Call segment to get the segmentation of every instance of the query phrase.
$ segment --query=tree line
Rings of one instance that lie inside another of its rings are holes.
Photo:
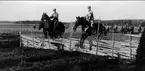
[[[124,19],[126,20],[102,20],[101,22],[106,26],[114,26],[115,25],[120,26],[129,25],[136,26],[140,26],[144,27],[145,25],[145,20],[133,20],[127,19],[129,20]]]
[[[145,20],[135,19],[123,19],[119,20],[101,20],[102,24],[104,24],[106,26],[112,26],[116,25],[119,26],[123,26],[127,24],[134,26],[140,26],[144,27],[145,25]],[[41,22],[38,20],[32,20],[34,21],[30,20],[25,20],[23,21],[0,21],[0,23],[15,23],[19,24],[17,23],[30,24],[38,24]],[[71,22],[64,22],[62,23],[68,24]],[[95,20],[96,23],[98,20]],[[74,23],[74,22],[73,21],[73,23]]]
[[[18,23],[29,24],[39,24],[41,22],[39,21],[33,21],[27,20],[25,21],[17,21],[14,23]]]

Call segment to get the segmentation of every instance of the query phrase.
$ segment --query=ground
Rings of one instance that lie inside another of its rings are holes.
[[[10,45],[11,43],[6,47],[1,47],[0,50],[0,67],[1,71],[3,70],[3,71],[7,70],[8,71],[12,70],[17,71],[51,71],[61,71],[59,70],[68,71],[76,71],[75,69],[79,70],[80,68],[81,70],[82,71],[86,70],[86,71],[103,70],[101,71],[108,70],[113,70],[115,71],[116,69],[118,70],[119,63],[118,59],[110,60],[109,61],[108,57],[97,56],[89,54],[82,53],[74,51],[75,52],[62,51],[58,51],[47,49],[38,49],[34,48],[26,47],[23,48],[24,52],[23,59],[21,59],[22,57],[22,51],[19,45],[13,46]],[[126,60],[119,60],[125,63],[124,61],[128,61]],[[23,64],[22,60],[26,61]],[[16,42],[14,43],[18,43],[20,42]],[[122,62],[121,64],[123,64]]]
[[[128,60],[124,60],[118,59],[117,58],[113,59],[112,60],[107,57],[99,56],[77,52],[76,51],[74,52],[63,51],[63,50],[58,51],[47,49],[39,49],[27,47],[24,47],[24,53],[21,52],[23,52],[21,48],[19,43],[20,41],[19,35],[14,33],[20,32],[18,31],[22,30],[22,34],[24,34],[30,36],[43,38],[42,30],[34,30],[32,25],[22,25],[22,26],[19,24],[1,24],[0,29],[1,33],[7,33],[5,34],[1,34],[1,36],[6,35],[8,36],[6,37],[1,37],[0,39],[3,40],[12,40],[10,41],[0,41],[0,45],[3,47],[0,47],[0,71],[22,71],[61,71],[59,70],[68,71],[85,71],[83,70],[90,71],[116,71],[121,70],[126,68],[131,67],[128,63],[129,62]],[[127,36],[123,36],[125,35],[120,33],[116,33],[114,34],[115,40],[122,41],[129,39],[129,37]],[[81,32],[80,34],[80,29],[77,29],[77,32],[74,32],[72,37],[75,38],[80,38]],[[69,31],[71,30],[67,29],[65,34],[65,38],[71,37],[70,36]],[[112,39],[112,35],[110,32],[107,37],[101,39],[106,39],[110,40]],[[95,40],[93,35],[87,39],[91,39]],[[140,38],[135,38],[134,36],[133,40],[137,40]],[[24,60],[26,62],[24,62],[20,60]],[[23,56],[21,55],[24,54]],[[11,33],[13,34],[10,34]],[[133,68],[133,65],[132,66]]]

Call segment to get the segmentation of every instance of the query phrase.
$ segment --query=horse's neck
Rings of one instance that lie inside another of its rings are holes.
[[[82,22],[82,25],[86,26],[90,24],[92,24],[88,21],[86,20]]]

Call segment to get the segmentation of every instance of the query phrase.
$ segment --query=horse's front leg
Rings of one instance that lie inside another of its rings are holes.
[[[85,27],[82,26],[82,34],[85,33]]]
[[[79,44],[80,42],[80,48],[83,48],[83,44],[84,38],[83,40],[84,36],[84,33],[82,33],[82,34]]]
[[[44,28],[43,30],[43,33],[45,38],[47,39],[47,32]]]
[[[89,35],[85,33],[83,34],[82,35],[80,42],[80,47],[83,48],[84,48],[83,45],[84,41],[88,36]]]

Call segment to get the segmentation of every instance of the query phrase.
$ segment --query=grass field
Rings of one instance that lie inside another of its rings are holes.
[[[40,30],[38,30],[38,26],[37,24],[37,29],[33,29],[33,24],[21,24],[23,25],[19,24],[9,23],[10,24],[0,23],[0,29],[1,33],[5,32],[3,33],[13,32],[11,33],[22,31],[22,34],[34,37],[39,37],[43,38],[44,34],[43,36],[42,29]],[[103,39],[110,39],[111,40],[113,36],[115,40],[120,41],[129,40],[129,37],[128,36],[124,36],[124,34],[120,33],[114,33],[114,37],[112,34],[113,33],[108,33],[108,35]],[[76,32],[73,32],[72,28],[70,31],[70,29],[66,29],[65,32],[64,37],[70,37],[70,33],[73,33],[72,37],[75,38],[76,38],[80,39],[81,35],[81,28],[78,28]],[[95,40],[94,37],[96,36],[91,36],[87,38],[90,39]],[[135,37],[131,38],[134,40],[139,40],[139,38]],[[136,28],[135,30],[137,30]]]
[[[10,40],[14,39],[16,40],[10,41],[9,41],[1,43],[0,44],[6,43],[6,44],[2,46],[4,47],[0,47],[0,71],[49,71],[61,71],[59,70],[68,71],[104,71],[117,71],[126,68],[130,67],[129,66],[127,62],[127,60],[120,60],[116,58],[112,59],[110,59],[106,56],[97,56],[89,54],[87,54],[75,51],[71,52],[65,51],[59,51],[47,49],[38,49],[34,48],[26,47],[23,48],[24,53],[23,53],[22,52],[22,50],[19,46],[19,42],[20,42],[19,38],[20,37],[13,34],[9,34],[9,37],[5,38]],[[26,60],[25,61],[22,65],[21,63],[21,57],[22,59],[22,60]],[[2,34],[1,36],[5,35],[6,34]],[[22,57],[22,54],[24,54],[23,55],[23,59]],[[125,67],[123,66],[126,65]]]

